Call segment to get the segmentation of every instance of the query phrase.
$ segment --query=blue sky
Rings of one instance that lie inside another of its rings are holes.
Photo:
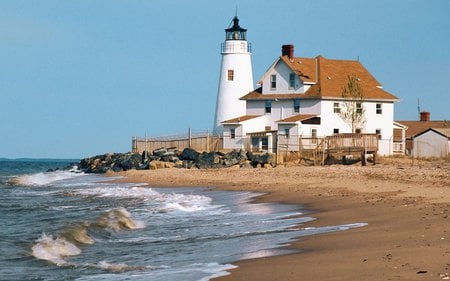
[[[401,99],[395,108],[395,120],[417,120],[417,99],[420,99],[421,108],[431,112],[431,119],[450,119],[450,0],[379,0],[375,1],[347,0],[222,1],[198,0],[184,1],[162,0],[0,0],[0,157],[28,157],[77,158],[108,152],[123,152],[131,150],[131,137],[168,135],[186,132],[188,127],[198,130],[212,129],[220,65],[220,45],[237,6],[241,25],[248,29],[248,38],[253,48],[252,61],[255,82],[280,54],[282,44],[295,44],[295,56],[312,57],[319,55],[335,59],[359,59],[386,89]]]

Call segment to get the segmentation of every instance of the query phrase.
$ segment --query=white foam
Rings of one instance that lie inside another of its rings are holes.
[[[9,181],[14,184],[18,184],[28,186],[44,186],[48,185],[57,181],[68,179],[79,176],[84,174],[79,173],[75,173],[68,171],[57,171],[53,172],[44,172],[19,176]]]
[[[73,192],[82,195],[86,195],[102,197],[127,198],[148,198],[146,199],[156,198],[161,196],[161,194],[157,192],[150,188],[141,187],[137,186],[132,187],[128,187],[114,186],[111,185],[107,186],[98,186],[94,188],[83,189],[79,189]]]
[[[188,205],[180,203],[174,202],[172,203],[168,203],[166,204],[164,209],[167,211],[175,210],[178,211],[188,212],[192,212],[204,210],[207,208],[205,206],[193,205]]]
[[[95,267],[111,272],[119,273],[122,272],[131,271],[142,270],[146,268],[142,266],[131,266],[124,263],[111,263],[104,261],[100,261],[97,265],[93,265],[91,266]]]
[[[81,250],[73,244],[62,238],[50,236],[44,233],[40,238],[36,240],[36,244],[32,246],[32,255],[39,259],[49,261],[57,265],[66,265],[69,263],[63,259],[68,256],[73,256],[81,254]]]
[[[130,187],[112,186],[100,186],[93,188],[74,190],[76,194],[102,197],[125,198],[138,198],[153,203],[157,203],[156,211],[160,211],[167,212],[172,211],[193,212],[205,210],[215,209],[221,206],[211,204],[212,200],[210,197],[199,195],[176,193],[167,194],[158,192],[151,188],[138,186]]]

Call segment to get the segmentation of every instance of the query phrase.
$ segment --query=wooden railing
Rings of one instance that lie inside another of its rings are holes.
[[[346,151],[365,151],[369,153],[378,151],[378,146],[379,134],[336,134],[338,135],[326,136],[327,149],[329,152]]]

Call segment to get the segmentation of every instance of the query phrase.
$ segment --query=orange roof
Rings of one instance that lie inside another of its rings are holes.
[[[410,138],[431,128],[450,128],[450,121],[396,121],[396,122],[406,126],[409,128],[406,131],[405,136],[406,138]]]
[[[316,82],[316,65],[317,63],[315,58],[295,58],[291,59],[290,60],[288,56],[280,56],[281,60],[285,62],[301,79],[302,81],[307,82]]]
[[[262,94],[262,90],[258,89],[242,97],[243,100],[268,99],[290,99],[313,98],[342,98],[342,89],[348,82],[348,76],[354,76],[359,79],[359,82],[363,89],[365,99],[374,100],[383,100],[396,101],[398,98],[382,89],[380,84],[359,61],[327,59],[321,56],[314,58],[305,58],[297,57],[290,59],[286,56],[281,56],[280,60],[290,67],[299,77],[303,82],[316,83],[303,94],[291,94],[287,93],[267,94]]]
[[[296,115],[277,121],[278,122],[288,123],[295,122],[299,122],[313,118],[317,116],[318,115],[306,114],[298,114],[300,115]]]
[[[257,117],[261,117],[258,115],[244,115],[239,117],[227,120],[226,120],[220,123],[227,124],[233,124],[238,123],[252,119]]]

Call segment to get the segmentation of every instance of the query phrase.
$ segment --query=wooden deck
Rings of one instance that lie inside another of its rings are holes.
[[[328,136],[324,139],[327,144],[327,150],[329,153],[333,153],[360,152],[373,153],[378,151],[378,134],[338,134],[336,135]]]

